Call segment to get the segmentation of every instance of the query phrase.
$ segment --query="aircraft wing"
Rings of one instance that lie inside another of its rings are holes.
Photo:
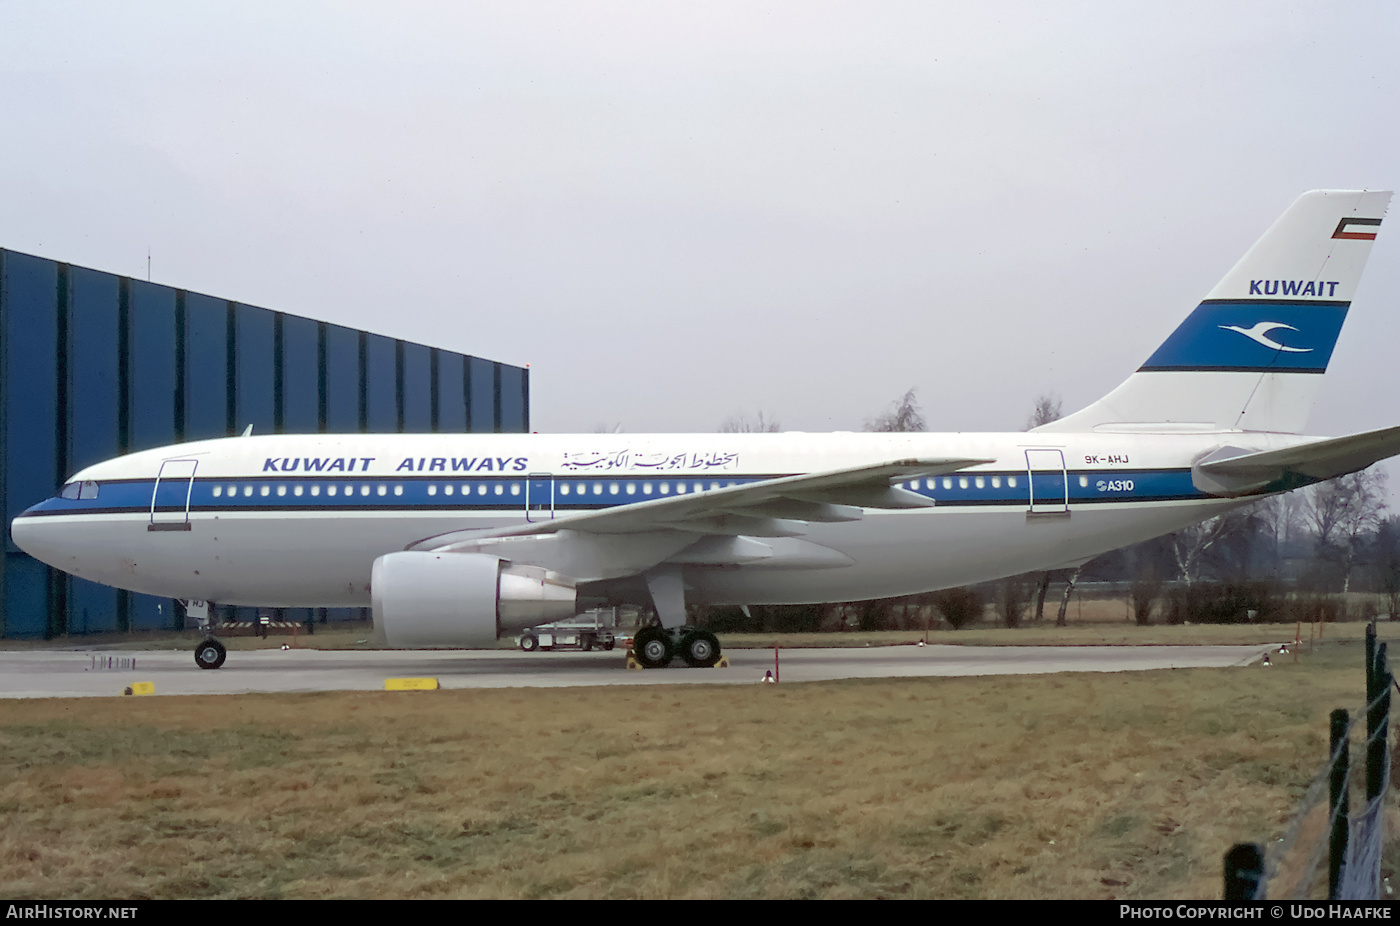
[[[1252,452],[1232,447],[1221,448],[1197,461],[1192,468],[1193,481],[1199,489],[1218,495],[1238,496],[1262,489],[1279,490],[1292,488],[1358,471],[1378,461],[1400,453],[1400,426],[1326,439],[1277,450]]]
[[[933,500],[895,485],[911,479],[954,472],[994,460],[951,458],[947,459],[909,459],[824,472],[789,476],[556,517],[552,520],[485,532],[476,530],[457,531],[417,541],[409,550],[444,550],[459,544],[503,537],[525,537],[567,531],[585,535],[622,535],[667,531],[728,536],[787,537],[802,533],[807,521],[833,522],[860,520],[863,508],[890,509],[930,507]]]

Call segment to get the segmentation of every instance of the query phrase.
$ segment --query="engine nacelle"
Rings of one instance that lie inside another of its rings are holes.
[[[516,565],[486,554],[405,551],[387,554],[374,561],[371,582],[372,613],[376,637],[393,648],[491,647],[502,633],[576,615],[576,587],[571,580],[540,567]]]

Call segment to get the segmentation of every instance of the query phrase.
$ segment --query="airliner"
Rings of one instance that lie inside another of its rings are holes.
[[[1260,498],[1356,471],[1400,452],[1400,427],[1328,438],[1302,434],[1391,194],[1373,191],[1313,191],[1300,197],[1136,371],[1108,395],[1074,414],[1024,433],[833,433],[498,435],[460,434],[253,435],[188,443],[134,453],[80,470],[59,492],[13,520],[12,539],[31,556],[73,575],[126,590],[179,599],[207,633],[194,655],[204,669],[222,665],[226,649],[209,632],[209,603],[277,607],[371,606],[377,640],[394,648],[483,647],[512,632],[602,605],[634,603],[655,610],[656,622],[639,630],[633,649],[643,666],[713,666],[722,655],[715,635],[687,623],[687,605],[801,604],[898,596],[1078,564],[1106,551],[1183,528]]]

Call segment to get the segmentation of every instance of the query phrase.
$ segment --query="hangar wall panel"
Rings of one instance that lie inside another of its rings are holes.
[[[68,634],[79,634],[113,632],[125,629],[119,625],[118,590],[75,577],[68,577],[66,609]]]
[[[398,430],[407,433],[429,433],[433,431],[432,402],[431,349],[423,345],[400,342],[402,397],[402,417]]]
[[[497,426],[495,384],[495,364],[489,361],[469,356],[466,360],[468,371],[468,430],[475,432],[496,432]]]
[[[234,340],[235,402],[231,433],[242,433],[250,424],[256,434],[272,434],[276,431],[274,345],[275,325],[274,312],[242,304],[234,306],[235,332]]]
[[[59,468],[57,428],[61,425],[57,386],[59,353],[58,333],[60,289],[59,268],[51,262],[25,255],[4,253],[0,295],[4,298],[3,317],[0,321],[0,339],[3,343],[4,417],[6,551],[19,552],[9,536],[9,520],[51,492]]]
[[[363,429],[361,393],[362,387],[361,364],[361,332],[335,325],[324,324],[326,362],[325,367],[325,391],[326,417],[324,430],[330,433],[356,433]]]
[[[80,467],[124,453],[191,440],[231,436],[252,423],[256,432],[528,431],[528,370],[231,301],[0,249],[0,488],[6,520],[4,553],[0,556],[0,636],[31,637],[146,629],[181,629],[184,611],[171,600],[111,589],[52,570],[17,550],[7,525],[16,514],[49,496]],[[285,619],[331,621],[363,617],[359,609],[298,609],[284,614]],[[255,620],[257,609],[236,609],[238,619]]]
[[[499,385],[496,392],[499,397],[500,414],[496,430],[504,433],[529,432],[528,413],[528,396],[526,370],[497,363],[499,374]]]
[[[118,277],[73,267],[69,274],[67,317],[67,455],[63,468],[71,473],[120,453],[120,432],[123,416],[119,407],[120,391],[119,329],[122,316]]]
[[[229,436],[228,405],[230,371],[229,366],[229,311],[228,302],[189,292],[185,298],[185,414],[183,439],[189,441]]]
[[[175,443],[179,438],[177,427],[181,417],[184,389],[177,377],[179,366],[177,294],[174,290],[142,281],[130,281],[128,298],[128,357],[127,361],[129,445],[134,448],[147,448]]]
[[[320,336],[318,323],[313,320],[292,316],[280,316],[280,336],[281,406],[278,433],[313,434],[319,431],[321,418],[319,376]]]
[[[363,373],[367,401],[365,430],[371,433],[396,432],[399,428],[396,345],[393,340],[379,335],[368,334],[364,337],[365,353],[365,365]]]
[[[467,410],[464,374],[466,358],[461,355],[435,350],[436,368],[436,378],[435,382],[437,403],[433,430],[444,432],[461,432],[467,430]]]

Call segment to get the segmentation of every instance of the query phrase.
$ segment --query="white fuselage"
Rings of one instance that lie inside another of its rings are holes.
[[[775,554],[760,563],[685,567],[689,600],[717,604],[804,603],[863,599],[915,593],[1082,562],[1096,554],[1178,529],[1242,503],[1209,495],[1192,486],[1191,462],[1214,448],[1273,449],[1308,441],[1293,435],[1217,432],[1168,434],[1098,433],[591,435],[293,435],[221,439],[138,452],[79,471],[61,496],[34,506],[12,524],[16,544],[40,560],[84,579],[148,594],[229,604],[287,607],[366,606],[374,559],[438,535],[569,517],[575,513],[786,476],[914,458],[994,459],[961,472],[900,483],[935,502],[931,508],[865,511],[861,520],[806,524],[800,536],[765,538]],[[655,542],[658,562],[671,553],[661,533],[628,538],[633,545]],[[582,588],[615,576],[574,574]]]

